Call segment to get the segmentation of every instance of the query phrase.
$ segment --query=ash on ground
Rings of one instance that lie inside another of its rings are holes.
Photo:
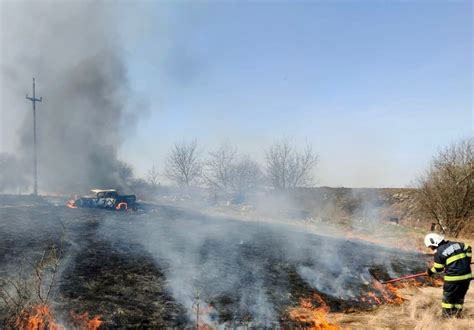
[[[105,210],[87,209],[69,209],[61,204],[44,201],[23,203],[10,196],[2,199],[0,207],[0,277],[7,278],[16,275],[21,259],[35,260],[51,242],[63,246],[61,269],[55,282],[53,300],[55,310],[60,314],[66,311],[101,316],[103,328],[130,327],[163,327],[176,328],[191,327],[200,322],[215,327],[234,327],[245,326],[270,328],[278,326],[292,327],[297,326],[289,315],[289,309],[298,305],[301,299],[310,299],[316,294],[325,300],[331,311],[347,311],[373,309],[377,300],[390,299],[384,293],[373,290],[374,274],[383,279],[419,272],[425,269],[427,260],[424,255],[391,249],[360,241],[310,234],[290,225],[239,221],[231,218],[211,217],[182,208],[156,205],[146,211],[119,213]],[[367,299],[368,292],[373,292],[374,300]]]

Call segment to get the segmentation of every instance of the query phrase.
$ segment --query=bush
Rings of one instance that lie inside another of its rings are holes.
[[[437,222],[444,233],[452,236],[457,237],[462,229],[466,226],[469,220],[474,214],[474,139],[470,138],[459,142],[448,147],[440,151],[434,158],[429,168],[419,181],[419,190],[417,195],[417,199],[420,212],[425,216]]]

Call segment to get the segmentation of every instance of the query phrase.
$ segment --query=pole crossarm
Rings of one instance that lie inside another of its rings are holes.
[[[38,98],[40,99],[34,98],[32,98],[27,95],[29,94],[26,94],[26,99],[28,99],[34,102],[40,102],[42,101],[42,97]]]

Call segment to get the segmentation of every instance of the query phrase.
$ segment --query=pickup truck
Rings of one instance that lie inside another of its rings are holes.
[[[68,200],[67,206],[71,208],[85,207],[86,208],[102,208],[107,209],[124,211],[129,210],[137,210],[136,195],[120,195],[117,190],[111,189],[92,189],[89,195],[75,199]]]

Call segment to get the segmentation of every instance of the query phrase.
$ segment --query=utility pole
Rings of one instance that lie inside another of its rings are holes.
[[[40,102],[42,101],[42,97],[41,96],[38,100],[36,97],[35,92],[35,78],[33,78],[33,97],[28,97],[28,94],[26,94],[26,99],[32,101],[33,107],[33,129],[34,151],[34,189],[33,193],[36,197],[38,195],[37,178],[37,153],[36,132],[36,102]]]

